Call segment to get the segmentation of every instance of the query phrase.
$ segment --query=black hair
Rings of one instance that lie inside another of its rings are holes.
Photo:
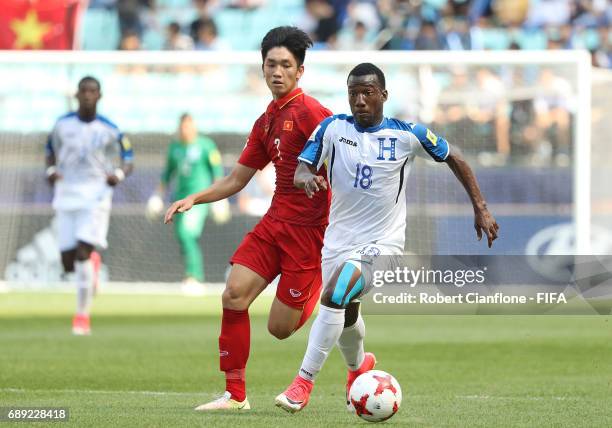
[[[99,92],[101,89],[101,85],[99,80],[92,76],[88,75],[82,78],[81,78],[78,84],[79,89],[81,85],[87,82],[93,82],[97,85]]]
[[[296,60],[298,66],[302,65],[304,62],[306,51],[309,48],[313,45],[311,38],[303,31],[296,27],[288,26],[281,26],[270,30],[264,37],[261,43],[261,47],[262,61],[264,61],[268,51],[275,47],[285,47],[292,53]]]
[[[167,27],[170,31],[176,34],[180,33],[181,28],[179,24],[175,21],[171,22],[170,22]]]
[[[192,115],[189,113],[185,112],[180,115],[180,123],[181,123],[187,119],[190,118],[192,119]]]
[[[385,90],[386,83],[384,73],[375,65],[371,63],[360,63],[351,70],[348,76],[355,76],[376,75],[381,88]],[[348,84],[348,77],[347,81]]]
[[[218,30],[217,26],[215,22],[212,18],[208,17],[207,18],[203,18],[201,22],[199,22],[198,28],[198,32],[204,30],[210,30],[211,32],[215,37],[218,36]]]

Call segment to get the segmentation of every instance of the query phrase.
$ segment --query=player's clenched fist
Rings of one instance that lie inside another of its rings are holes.
[[[476,230],[479,242],[482,238],[482,231],[486,234],[488,243],[488,247],[491,248],[494,240],[498,237],[499,226],[494,218],[487,208],[475,211],[475,221],[474,226]]]
[[[53,186],[54,185],[56,181],[61,179],[61,175],[59,173],[55,172],[54,172],[46,177],[49,184]]]
[[[305,183],[304,189],[308,198],[312,198],[317,191],[323,190],[327,190],[327,184],[324,177],[320,176],[314,176]]]
[[[52,186],[54,185],[56,181],[62,178],[57,169],[55,165],[52,165],[47,168],[46,172],[46,176],[48,183]]]
[[[194,200],[190,197],[188,197],[174,202],[167,211],[165,215],[164,222],[166,224],[170,223],[175,213],[182,213],[191,209],[194,204]]]

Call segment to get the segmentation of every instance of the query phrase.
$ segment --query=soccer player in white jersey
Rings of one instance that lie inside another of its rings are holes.
[[[388,96],[383,72],[373,64],[363,63],[355,67],[348,76],[348,95],[352,116],[336,115],[323,120],[315,130],[298,158],[300,162],[294,177],[294,185],[305,190],[309,197],[328,186],[332,188],[332,198],[329,225],[325,233],[322,257],[323,292],[319,312],[311,328],[308,345],[299,373],[289,387],[276,398],[276,405],[292,413],[300,410],[307,405],[315,380],[333,346],[337,343],[348,367],[347,392],[358,375],[374,368],[377,360],[372,353],[365,353],[363,343],[365,328],[356,299],[368,291],[371,285],[369,281],[368,264],[361,256],[400,255],[404,249],[406,218],[405,180],[415,156],[422,150],[437,162],[445,162],[463,185],[472,203],[475,217],[474,225],[479,240],[484,230],[490,247],[497,236],[498,225],[488,210],[472,170],[456,148],[424,126],[383,117],[383,105]],[[327,180],[315,173],[327,159]]]
[[[58,119],[48,139],[46,147],[47,179],[54,188],[53,207],[56,211],[59,247],[65,272],[75,272],[77,291],[77,307],[72,326],[73,335],[90,335],[90,308],[96,279],[92,254],[95,248],[106,249],[113,188],[132,172],[133,153],[129,142],[112,122],[97,113],[97,104],[102,95],[99,81],[88,75],[79,81],[76,97],[78,101],[78,111],[66,114]]]

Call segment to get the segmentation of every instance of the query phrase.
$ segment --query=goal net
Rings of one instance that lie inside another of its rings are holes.
[[[135,173],[115,190],[109,237],[109,249],[103,253],[104,273],[110,281],[178,282],[183,278],[183,265],[172,227],[145,219],[145,204],[159,181],[167,149],[182,113],[192,113],[200,132],[215,140],[222,154],[226,174],[236,162],[254,120],[264,111],[271,98],[261,74],[261,58],[258,52],[36,52],[4,52],[0,54],[0,109],[0,274],[7,281],[25,287],[53,283],[60,278],[61,268],[51,206],[52,190],[44,180],[44,142],[57,117],[76,108],[74,96],[79,78],[91,74],[101,81],[103,95],[98,111],[112,120],[129,136],[135,151]],[[583,254],[590,253],[591,215],[591,86],[589,54],[577,51],[511,52],[308,52],[301,87],[336,113],[349,113],[345,82],[350,69],[360,61],[374,62],[385,72],[389,99],[385,106],[385,116],[424,123],[461,149],[475,171],[485,197],[502,228],[502,236],[492,250],[496,254],[521,254],[542,249],[548,235],[567,237],[555,250]],[[408,203],[407,251],[416,254],[479,254],[488,252],[485,242],[476,242],[472,209],[464,190],[446,166],[418,159],[406,183]],[[224,282],[228,260],[245,234],[255,225],[269,203],[274,176],[265,170],[240,194],[230,199],[231,221],[216,225],[209,216],[201,239],[207,282]]]

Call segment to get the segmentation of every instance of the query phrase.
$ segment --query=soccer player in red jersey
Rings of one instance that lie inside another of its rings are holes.
[[[319,298],[321,287],[321,252],[325,228],[327,224],[330,198],[327,191],[319,192],[311,199],[293,185],[294,172],[298,164],[297,158],[316,126],[333,113],[298,88],[298,82],[304,72],[305,51],[312,46],[312,41],[304,32],[294,27],[279,27],[269,31],[262,41],[261,46],[263,75],[273,97],[266,111],[256,120],[240,158],[230,174],[203,191],[174,202],[165,215],[165,223],[170,222],[175,214],[187,211],[195,204],[210,203],[229,197],[244,188],[258,169],[262,169],[271,161],[276,169],[276,188],[270,208],[264,217],[244,239],[230,260],[232,267],[222,296],[223,310],[221,333],[219,338],[220,368],[226,375],[226,392],[222,397],[197,407],[196,410],[250,409],[246,396],[245,369],[249,355],[250,335],[249,306],[277,275],[282,274],[269,315],[268,331],[279,339],[285,339],[304,324],[311,314]]]

